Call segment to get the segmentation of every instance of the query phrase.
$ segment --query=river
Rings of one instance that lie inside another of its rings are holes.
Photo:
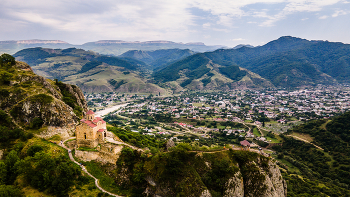
[[[126,104],[121,104],[106,108],[106,109],[99,111],[95,112],[95,116],[100,117],[101,117],[117,110],[122,107],[124,107],[130,103],[124,103]]]

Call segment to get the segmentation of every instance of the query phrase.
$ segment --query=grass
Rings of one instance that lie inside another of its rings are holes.
[[[104,189],[110,192],[115,194],[119,194],[126,195],[123,191],[119,189],[118,185],[113,181],[115,180],[104,173],[101,167],[98,163],[92,161],[90,162],[83,162],[86,167],[86,168],[92,175],[98,179],[99,179],[99,185]]]
[[[292,164],[283,158],[284,159],[278,159],[276,155],[272,155],[276,160],[285,165],[288,167],[288,171],[290,171],[290,173],[295,174],[300,174],[300,170]]]
[[[99,151],[95,149],[97,148],[80,147],[79,146],[78,150],[83,151],[88,151],[97,152]]]
[[[254,137],[255,136],[259,136],[260,138],[261,135],[258,129],[255,127],[253,130]]]
[[[47,140],[34,137],[35,138],[29,139],[25,146],[22,150],[23,153],[26,153],[29,147],[35,144],[36,145],[42,146],[44,150],[46,150],[45,152],[51,155],[51,157],[57,158],[63,155],[69,158],[68,156],[68,152],[63,148],[54,143],[47,141]]]
[[[320,126],[321,129],[327,130],[326,127],[326,125],[330,122],[332,121],[330,120],[328,120],[328,121]]]
[[[294,132],[290,134],[293,136],[295,136],[305,140],[309,142],[312,142],[313,140],[313,139],[309,134],[299,133]]]
[[[48,139],[48,140],[53,141],[60,141],[61,140],[61,136],[57,134],[55,135]]]

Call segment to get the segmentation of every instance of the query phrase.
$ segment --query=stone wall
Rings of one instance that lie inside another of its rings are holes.
[[[75,150],[75,156],[80,159],[84,161],[97,161],[103,163],[108,163],[115,164],[120,155],[121,151],[123,147],[122,145],[118,145],[106,143],[107,144],[101,144],[97,149],[99,150],[95,152],[93,151],[85,151]]]

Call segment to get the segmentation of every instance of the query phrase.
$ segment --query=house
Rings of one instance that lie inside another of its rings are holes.
[[[82,123],[76,127],[76,135],[77,143],[78,147],[82,147],[80,146],[93,148],[95,147],[100,143],[104,143],[104,140],[106,136],[106,123],[103,119],[99,117],[95,117],[95,115],[93,111],[89,110],[86,114],[86,117],[80,121]]]
[[[250,143],[246,140],[241,141],[240,143],[244,149],[248,148],[249,150],[250,146]]]

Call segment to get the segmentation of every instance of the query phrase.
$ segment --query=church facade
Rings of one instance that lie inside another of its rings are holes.
[[[95,115],[93,111],[89,110],[86,114],[86,118],[81,120],[81,124],[76,127],[76,134],[77,146],[80,147],[88,147],[92,148],[96,147],[99,143],[104,143],[105,138],[107,134],[105,133],[107,132],[106,127],[106,123],[103,119],[99,117],[95,117]]]

